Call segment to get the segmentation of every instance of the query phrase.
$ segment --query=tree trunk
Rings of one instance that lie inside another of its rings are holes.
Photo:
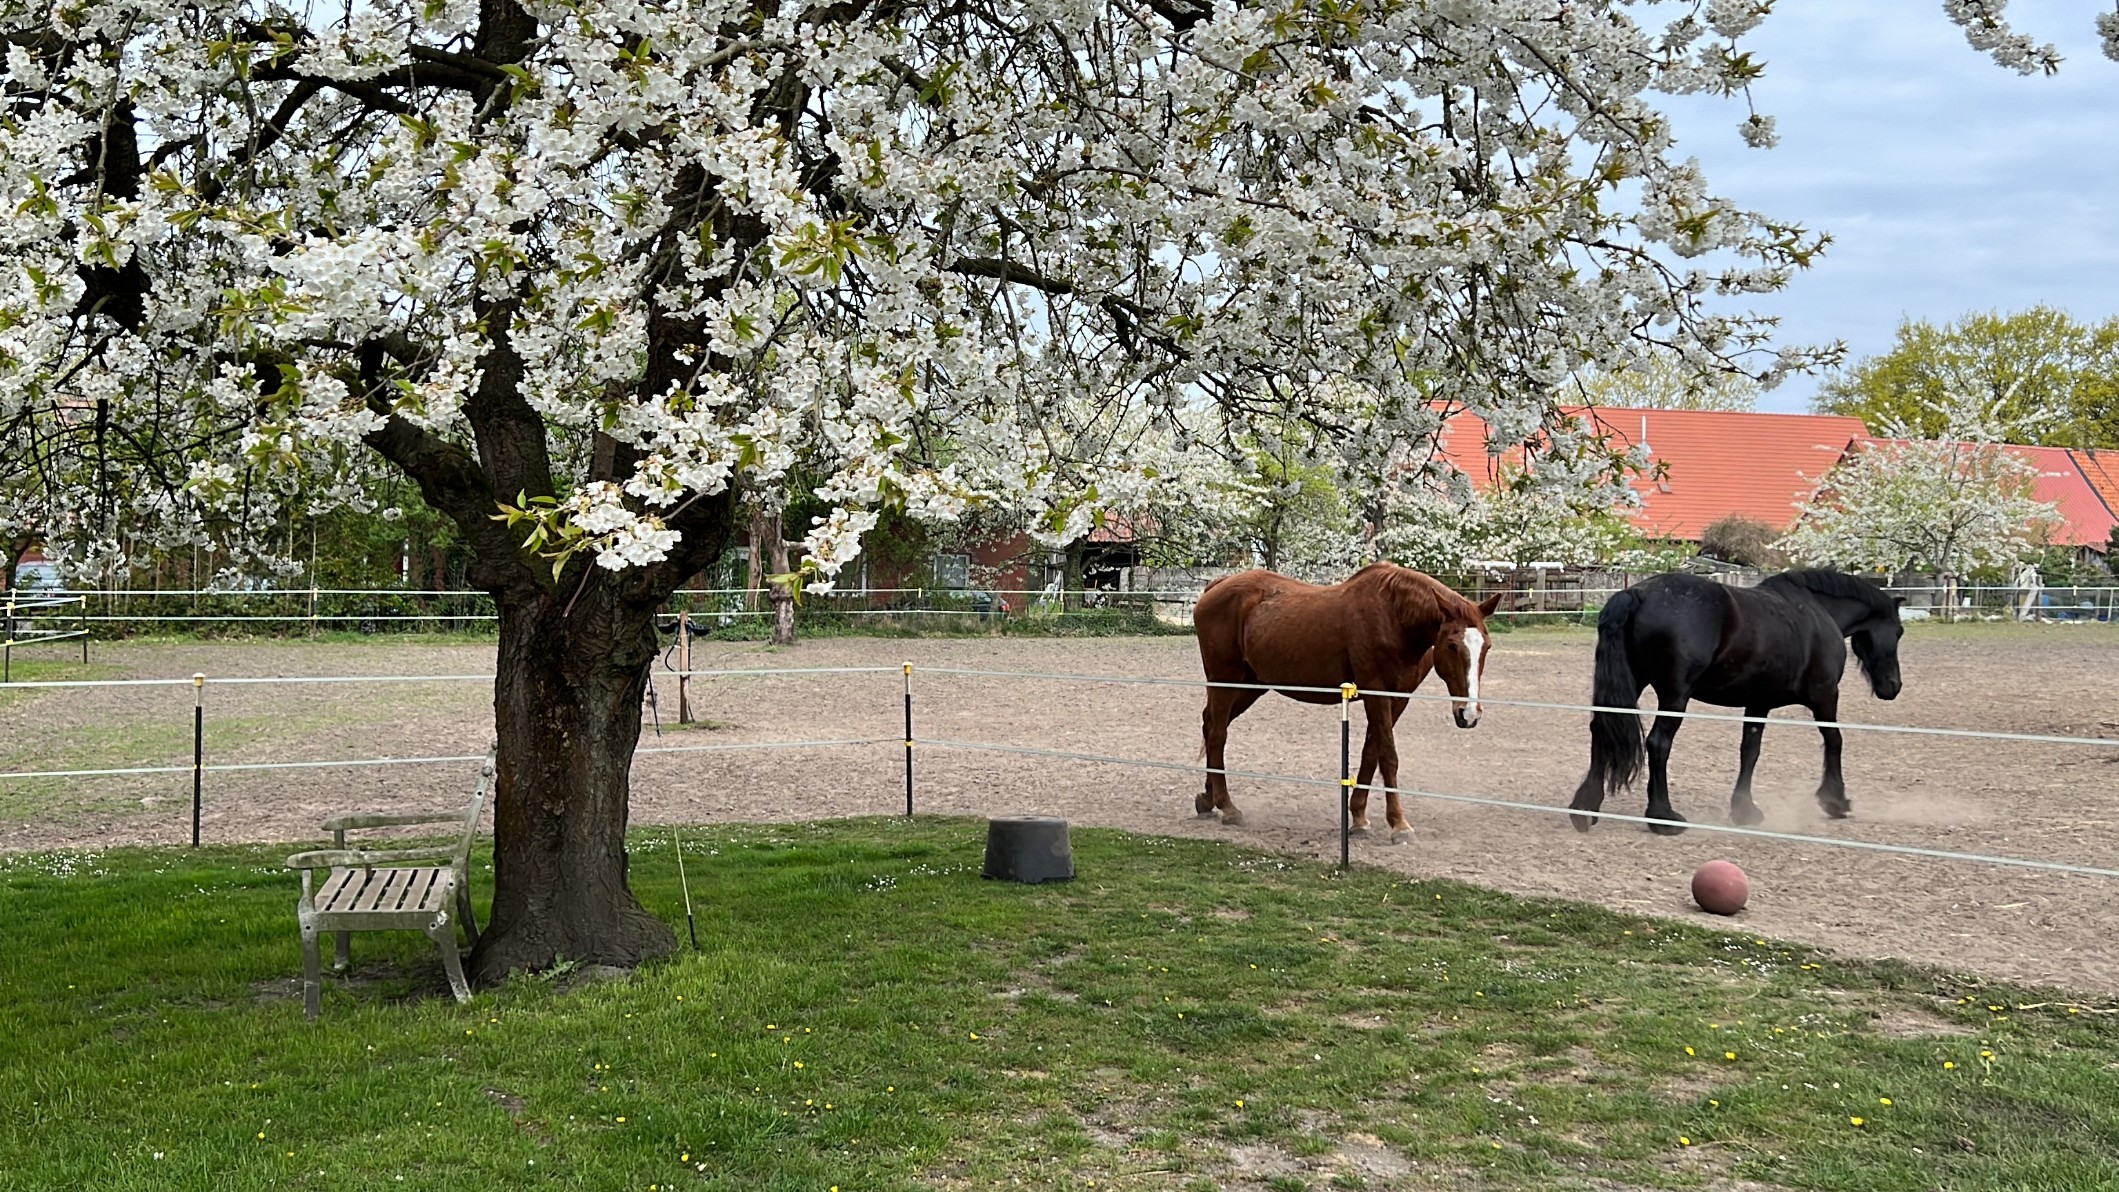
[[[494,706],[500,751],[494,796],[495,872],[492,913],[470,961],[474,981],[491,984],[511,971],[547,969],[563,959],[628,967],[675,949],[675,932],[642,908],[628,887],[625,844],[630,776],[650,663],[657,653],[652,604],[629,599],[622,581],[591,572],[583,586],[552,593],[498,593],[500,642]]]
[[[765,513],[761,510],[753,510],[750,521],[748,548],[747,552],[744,606],[745,611],[757,611],[757,594],[761,586],[761,577],[765,572],[762,550],[765,539]]]
[[[0,572],[0,592],[14,590],[16,572],[34,541],[28,538],[10,540],[6,545],[6,559],[4,572]]]
[[[1063,551],[1062,607],[1068,611],[1080,611],[1084,605],[1086,538],[1068,544]]]
[[[790,646],[796,643],[795,609],[792,590],[786,581],[769,581],[771,588],[770,600],[775,618],[771,642],[777,646]],[[771,575],[786,575],[791,571],[788,544],[784,537],[783,511],[776,509],[760,517],[765,537],[769,544]]]

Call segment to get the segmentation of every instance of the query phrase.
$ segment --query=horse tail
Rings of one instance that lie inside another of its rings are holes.
[[[1641,600],[1632,590],[1622,590],[1605,605],[1599,617],[1594,667],[1593,703],[1606,709],[1634,705],[1642,689],[1633,672],[1626,641]],[[1584,785],[1599,783],[1607,796],[1621,792],[1637,778],[1646,757],[1637,714],[1617,711],[1598,711],[1592,714],[1590,774]]]

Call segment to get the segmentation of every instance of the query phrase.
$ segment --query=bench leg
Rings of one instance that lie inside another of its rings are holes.
[[[333,966],[335,971],[342,972],[350,969],[350,931],[338,931],[336,935],[336,952]]]
[[[469,1002],[471,995],[461,964],[455,927],[446,915],[441,915],[428,929],[428,933],[440,949],[442,961],[454,996],[459,1003]]]
[[[320,962],[319,933],[312,927],[304,926],[301,931],[304,960],[303,994],[306,1017],[313,1020],[320,1015]]]
[[[474,946],[478,943],[479,933],[473,909],[468,884],[457,887],[456,901],[463,926],[470,945]]]

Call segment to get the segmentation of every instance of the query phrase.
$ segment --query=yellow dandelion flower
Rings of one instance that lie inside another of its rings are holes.
[[[1944,1061],[1942,1066],[1946,1070],[1953,1070],[1956,1066],[1953,1061]]]
[[[1689,1147],[1693,1144],[1690,1138],[1686,1136],[1680,1136],[1678,1140],[1681,1146]]]
[[[615,1119],[617,1123],[623,1123],[627,1121],[627,1118],[624,1116],[619,1116]]]
[[[798,1070],[802,1070],[805,1066],[804,1063],[800,1061],[795,1061],[793,1067]]]
[[[1725,1059],[1731,1061],[1735,1061],[1738,1057],[1736,1051],[1725,1051]]]
[[[1245,1103],[1243,1099],[1237,1099],[1235,1102],[1235,1106],[1239,1109],[1244,1107]]]
[[[1695,1048],[1688,1046],[1684,1049],[1687,1056],[1692,1056],[1696,1055]]]
[[[1857,1116],[1853,1116],[1849,1119],[1852,1126],[1859,1127],[1864,1126],[1864,1118]]]
[[[1893,1103],[1891,1099],[1887,1097],[1879,1097],[1879,1104],[1886,1107],[1890,1107]]]

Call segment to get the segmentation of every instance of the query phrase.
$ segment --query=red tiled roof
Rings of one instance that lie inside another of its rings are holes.
[[[1839,460],[1851,442],[1866,437],[1866,426],[1855,417],[1693,410],[1591,408],[1568,411],[1591,419],[1593,427],[1622,449],[1645,443],[1651,463],[1665,466],[1661,481],[1636,478],[1631,484],[1643,499],[1632,519],[1637,528],[1654,537],[1697,542],[1707,525],[1735,513],[1781,529],[1793,523],[1797,506],[1814,492],[1817,480]],[[1496,458],[1486,453],[1485,423],[1472,414],[1459,414],[1446,425],[1441,440],[1442,456],[1482,486],[1494,479]],[[1513,451],[1497,460],[1505,466],[1520,465],[1521,452]]]
[[[2104,504],[2107,511],[2119,518],[2119,452],[2093,449],[2074,449],[2069,454]]]
[[[2008,450],[2031,461],[2042,473],[2033,481],[2033,495],[2037,500],[2051,502],[2058,507],[2062,522],[2050,538],[2055,544],[2071,546],[2090,546],[2102,551],[2109,539],[2114,525],[2119,523],[2071,451],[2063,448],[2009,445]]]

